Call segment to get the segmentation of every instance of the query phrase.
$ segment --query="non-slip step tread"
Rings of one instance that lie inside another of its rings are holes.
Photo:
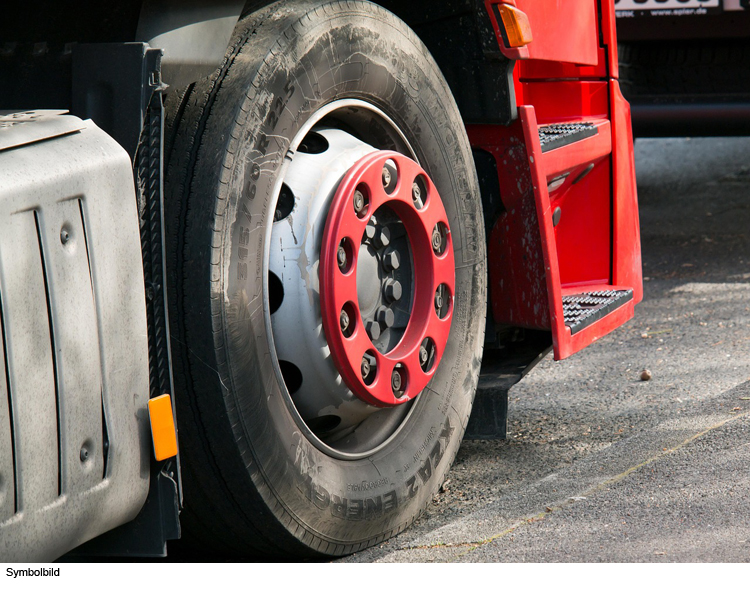
[[[629,301],[633,299],[633,292],[630,288],[622,290],[602,290],[575,294],[562,297],[564,319],[565,323],[570,329],[573,335],[600,319]]]
[[[539,136],[542,152],[546,152],[581,140],[598,134],[597,126],[593,123],[583,122],[578,123],[566,123],[545,125],[538,128]]]

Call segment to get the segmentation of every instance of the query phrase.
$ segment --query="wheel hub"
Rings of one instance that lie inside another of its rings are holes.
[[[274,357],[291,403],[308,431],[308,439],[327,454],[343,459],[365,458],[396,434],[411,414],[413,404],[405,404],[423,388],[412,379],[417,370],[425,374],[424,385],[434,373],[447,337],[450,317],[438,314],[424,276],[443,277],[448,312],[452,309],[454,286],[452,248],[435,256],[431,243],[434,228],[420,227],[414,219],[424,207],[425,225],[437,215],[445,232],[448,227],[437,190],[414,160],[414,151],[391,119],[373,106],[356,99],[342,99],[323,107],[292,141],[283,172],[268,242],[269,248],[266,309],[272,332]],[[337,243],[328,254],[326,272],[321,257],[326,229],[332,226],[340,189],[352,181],[364,157],[376,153],[384,156],[388,166],[372,164],[374,177],[366,177],[362,192],[357,181],[347,193],[349,211],[356,217],[357,236],[349,235],[350,243]],[[353,278],[354,285],[343,307],[333,302],[334,316],[324,313],[322,282],[334,270]],[[358,342],[362,334],[369,344],[367,353],[352,361],[337,348],[328,335]],[[392,395],[382,400],[352,387],[351,373],[374,388],[386,388]],[[426,303],[441,318],[444,331],[428,331],[424,316]],[[425,335],[409,359],[395,358],[424,331]],[[383,380],[384,365],[396,360]],[[442,267],[433,266],[431,257],[443,260]],[[347,365],[349,377],[345,378],[341,368]],[[412,211],[400,211],[409,204]]]
[[[455,265],[447,215],[434,184],[416,162],[396,152],[376,151],[363,157],[351,167],[339,184],[328,214],[320,257],[320,297],[323,325],[333,360],[346,385],[360,400],[377,407],[396,406],[413,399],[423,390],[436,370],[447,343],[452,316],[452,298],[455,291]],[[344,313],[347,319],[346,330],[340,320]]]

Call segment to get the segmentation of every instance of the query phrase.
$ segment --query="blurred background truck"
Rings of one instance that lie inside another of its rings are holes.
[[[631,105],[635,136],[699,136],[746,135],[750,133],[750,3],[746,0],[615,0],[620,64],[620,79],[623,93]]]

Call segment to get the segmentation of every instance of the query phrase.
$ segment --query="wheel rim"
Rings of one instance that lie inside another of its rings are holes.
[[[416,162],[396,152],[378,151],[365,156],[349,169],[339,186],[328,214],[320,261],[320,293],[323,324],[334,362],[350,390],[363,401],[377,407],[397,406],[415,398],[426,386],[438,365],[448,339],[452,314],[451,302],[454,289],[455,266],[447,216],[436,188],[426,173]],[[368,319],[361,306],[363,274],[357,272],[361,259],[374,249],[379,264],[380,290],[385,297],[378,307],[375,318]],[[404,282],[410,297],[409,316],[396,344],[391,347],[381,341],[382,330],[392,330],[395,324],[393,305],[401,302]],[[406,229],[406,249],[391,243],[389,225],[371,222],[386,213],[394,214]],[[397,278],[401,263],[411,257],[411,277]]]
[[[373,105],[354,99],[333,102],[317,112],[295,136],[277,184],[278,196],[274,215],[267,230],[266,319],[270,332],[275,370],[286,386],[287,402],[303,432],[313,444],[330,455],[344,459],[362,458],[382,448],[405,425],[414,406],[412,402],[436,371],[449,334],[454,288],[454,262],[448,220],[434,184],[416,162],[414,152],[394,122]],[[345,211],[354,212],[355,188],[364,188],[371,208],[355,219],[356,232],[352,232]],[[373,361],[375,377],[368,382],[362,376],[363,345]],[[380,179],[386,163],[394,175],[393,187],[387,193]],[[386,252],[404,262],[388,272],[383,263]],[[349,240],[344,249],[346,273],[341,273],[339,246],[344,238]],[[443,308],[435,309],[435,291],[445,291]],[[439,228],[440,249],[432,249],[433,229]],[[365,325],[378,321],[383,330],[375,336]],[[379,236],[390,228],[394,230],[393,245]],[[375,267],[380,264],[379,273],[367,273]],[[414,200],[414,192],[426,197]]]

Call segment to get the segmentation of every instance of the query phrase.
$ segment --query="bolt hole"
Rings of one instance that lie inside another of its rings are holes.
[[[72,238],[72,232],[70,228],[66,224],[62,228],[60,234],[60,240],[63,245],[68,245]]]
[[[336,262],[339,269],[343,274],[348,274],[353,268],[355,260],[355,255],[352,241],[348,238],[344,237],[340,242],[336,255]]]
[[[434,342],[429,336],[421,342],[419,353],[419,361],[422,372],[427,373],[431,371],[434,365],[435,359],[436,347]]]
[[[418,175],[412,185],[412,198],[414,206],[417,210],[421,210],[426,205],[428,197],[427,183],[424,175]]]
[[[341,422],[341,418],[335,415],[324,415],[326,416],[315,417],[307,420],[307,425],[316,436],[321,437],[334,430]]]
[[[343,307],[340,314],[340,326],[343,336],[347,338],[352,336],[356,327],[357,310],[352,302],[347,302]]]
[[[279,365],[285,384],[290,395],[295,394],[300,388],[303,381],[303,377],[301,371],[294,363],[283,360],[279,360]]]
[[[368,188],[364,183],[357,186],[352,198],[352,203],[356,214],[360,219],[365,217],[368,213],[370,200]]]
[[[389,195],[393,194],[398,183],[398,172],[396,163],[390,159],[386,161],[382,171],[382,182],[385,192]]]
[[[449,231],[447,225],[442,222],[438,222],[433,229],[431,240],[433,251],[437,256],[441,256],[447,251],[449,236]]]
[[[283,285],[279,277],[271,271],[268,274],[269,298],[269,308],[271,314],[275,313],[283,303],[284,295],[284,290]]]
[[[295,202],[295,198],[293,193],[289,187],[285,184],[282,184],[274,215],[274,222],[278,222],[289,216],[294,208]]]
[[[319,154],[324,152],[329,148],[329,144],[326,138],[317,132],[312,131],[307,134],[298,147],[298,151],[307,154]]]
[[[450,310],[451,298],[448,288],[445,284],[440,284],[435,292],[434,305],[437,316],[441,319],[444,319],[448,314]]]
[[[408,373],[406,367],[401,363],[397,363],[391,375],[391,386],[393,394],[398,398],[404,396],[408,383]]]
[[[373,351],[369,351],[364,354],[361,363],[361,375],[364,383],[368,386],[373,384],[377,375],[377,362],[375,354]]]

